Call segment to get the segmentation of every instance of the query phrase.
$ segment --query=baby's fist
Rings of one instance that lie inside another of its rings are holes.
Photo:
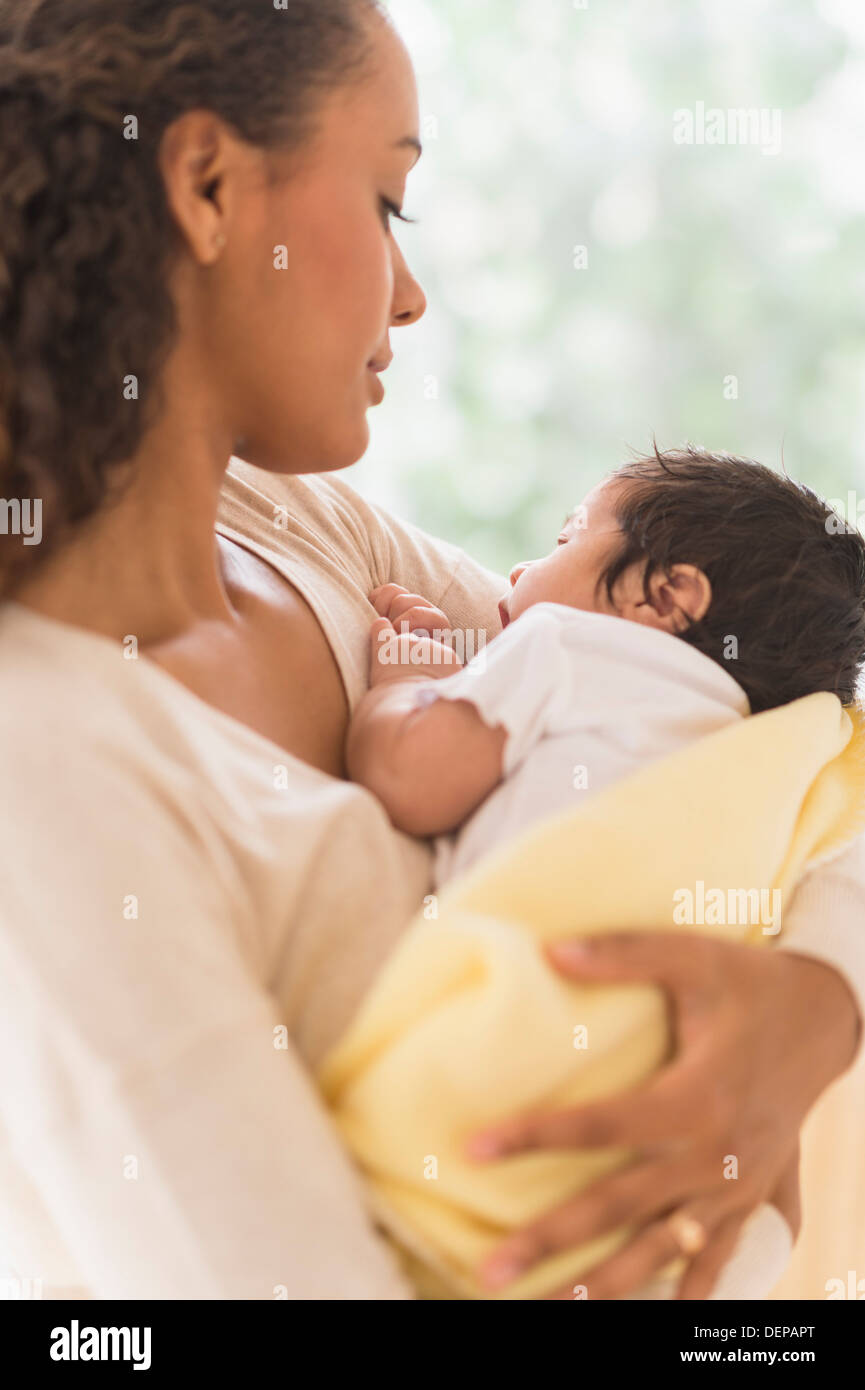
[[[461,663],[452,647],[417,633],[398,633],[388,619],[378,618],[372,625],[370,633],[371,642],[370,683],[371,688],[390,682],[414,677],[443,678],[461,669]]]
[[[389,619],[398,633],[423,632],[430,636],[443,632],[451,632],[451,626],[447,616],[426,598],[395,583],[389,583],[378,587],[369,594],[370,601],[381,616]]]

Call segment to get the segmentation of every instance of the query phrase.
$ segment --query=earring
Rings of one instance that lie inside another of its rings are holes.
[[[214,249],[217,251],[222,251],[225,247],[227,239],[225,234],[221,231],[216,234],[214,241]]]

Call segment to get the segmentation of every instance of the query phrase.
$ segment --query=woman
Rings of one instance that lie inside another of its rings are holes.
[[[11,802],[0,953],[3,1038],[18,1067],[1,1100],[2,1228],[15,1274],[85,1297],[405,1298],[412,1294],[367,1221],[356,1181],[320,1106],[307,1072],[338,1034],[429,885],[429,849],[395,833],[374,798],[343,780],[343,742],[349,711],[365,687],[370,589],[389,580],[430,595],[459,627],[496,630],[501,582],[459,552],[365,504],[336,476],[367,447],[366,409],[380,401],[391,328],[416,322],[426,305],[391,233],[418,148],[417,96],[409,58],[373,0],[291,0],[282,10],[251,0],[176,6],[172,0],[19,0],[0,6],[3,493],[44,505],[43,545],[6,541],[0,621],[4,760]],[[789,951],[766,956],[722,943],[627,939],[563,967],[598,979],[653,978],[669,987],[682,1052],[646,1095],[510,1128],[505,1144],[639,1142],[642,1160],[511,1243],[489,1270],[491,1285],[538,1252],[632,1220],[635,1240],[594,1277],[601,1297],[628,1296],[677,1252],[684,1214],[703,1233],[680,1292],[705,1298],[748,1213],[770,1196],[795,1224],[797,1131],[813,1102],[858,1049],[859,1005],[842,971],[855,975],[845,931],[824,951],[826,871],[788,923]],[[730,1185],[701,1158],[723,1135],[740,1159],[741,1182]],[[800,1037],[804,1009],[818,1041]]]

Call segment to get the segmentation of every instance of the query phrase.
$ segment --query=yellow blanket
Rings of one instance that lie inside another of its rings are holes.
[[[466,1137],[484,1125],[527,1109],[558,1109],[625,1090],[643,1081],[666,1057],[670,1044],[662,993],[655,985],[583,986],[564,981],[547,963],[540,944],[559,938],[620,930],[695,930],[761,947],[779,939],[766,908],[786,904],[803,873],[836,853],[862,830],[865,805],[865,717],[825,693],[735,723],[628,778],[489,855],[477,868],[441,892],[437,916],[417,917],[384,968],[347,1033],[325,1059],[318,1079],[341,1134],[367,1177],[375,1215],[419,1269],[430,1270],[444,1297],[485,1297],[475,1279],[476,1265],[504,1236],[628,1159],[621,1151],[540,1152],[479,1164],[462,1153]],[[506,1298],[531,1298],[578,1277],[628,1236],[622,1230],[547,1260],[499,1295]]]

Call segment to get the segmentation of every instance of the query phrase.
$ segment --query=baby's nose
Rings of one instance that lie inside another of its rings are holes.
[[[512,587],[515,585],[522,574],[529,567],[529,562],[521,562],[514,566],[509,575],[509,582]]]

